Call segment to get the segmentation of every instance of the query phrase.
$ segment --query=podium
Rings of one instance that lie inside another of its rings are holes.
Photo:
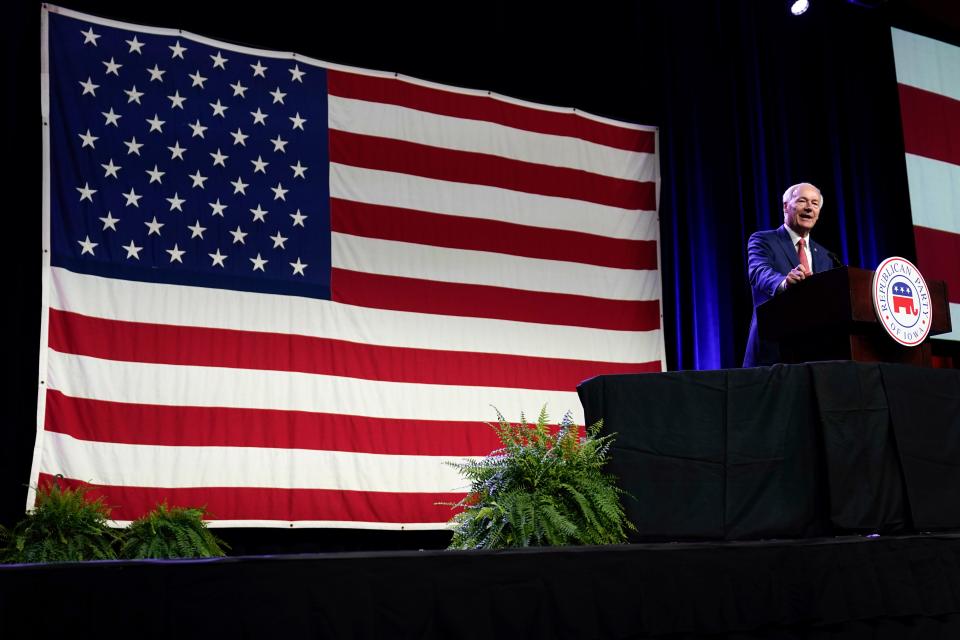
[[[782,363],[793,363],[830,360],[849,360],[863,362],[885,362],[931,367],[931,351],[928,339],[916,347],[905,347],[895,342],[878,322],[873,307],[871,290],[874,271],[852,267],[841,267],[813,275],[760,305],[757,309],[758,330],[761,337],[779,343]],[[930,337],[951,331],[951,320],[944,281],[927,281],[932,311]]]

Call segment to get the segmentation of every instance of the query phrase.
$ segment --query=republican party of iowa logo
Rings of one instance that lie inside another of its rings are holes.
[[[931,309],[929,293],[926,283],[919,271],[912,263],[902,257],[890,257],[882,262],[875,271],[872,288],[874,309],[880,323],[894,340],[902,345],[910,347],[918,345],[928,336],[931,326]]]

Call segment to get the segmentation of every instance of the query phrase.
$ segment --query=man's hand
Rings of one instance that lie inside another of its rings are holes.
[[[791,286],[805,279],[810,273],[801,265],[796,265],[787,275],[785,279],[785,287]]]

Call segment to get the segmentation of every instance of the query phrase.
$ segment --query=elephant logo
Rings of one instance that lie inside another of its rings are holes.
[[[907,284],[903,282],[896,282],[892,287],[892,296],[891,296],[894,313],[904,313],[915,316],[919,315],[919,308],[915,308],[912,288]]]

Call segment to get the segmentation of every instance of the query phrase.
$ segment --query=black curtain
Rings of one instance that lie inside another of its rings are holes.
[[[845,2],[815,2],[807,14],[793,18],[783,2],[710,2],[697,19],[691,19],[691,7],[670,3],[657,4],[654,32],[662,58],[656,83],[662,103],[660,116],[663,187],[660,207],[669,368],[704,369],[735,367],[741,362],[752,305],[745,270],[745,242],[752,232],[782,225],[781,192],[800,180],[812,182],[822,189],[825,203],[814,236],[849,264],[872,269],[887,255],[915,258],[890,32],[891,12],[868,9]]]

